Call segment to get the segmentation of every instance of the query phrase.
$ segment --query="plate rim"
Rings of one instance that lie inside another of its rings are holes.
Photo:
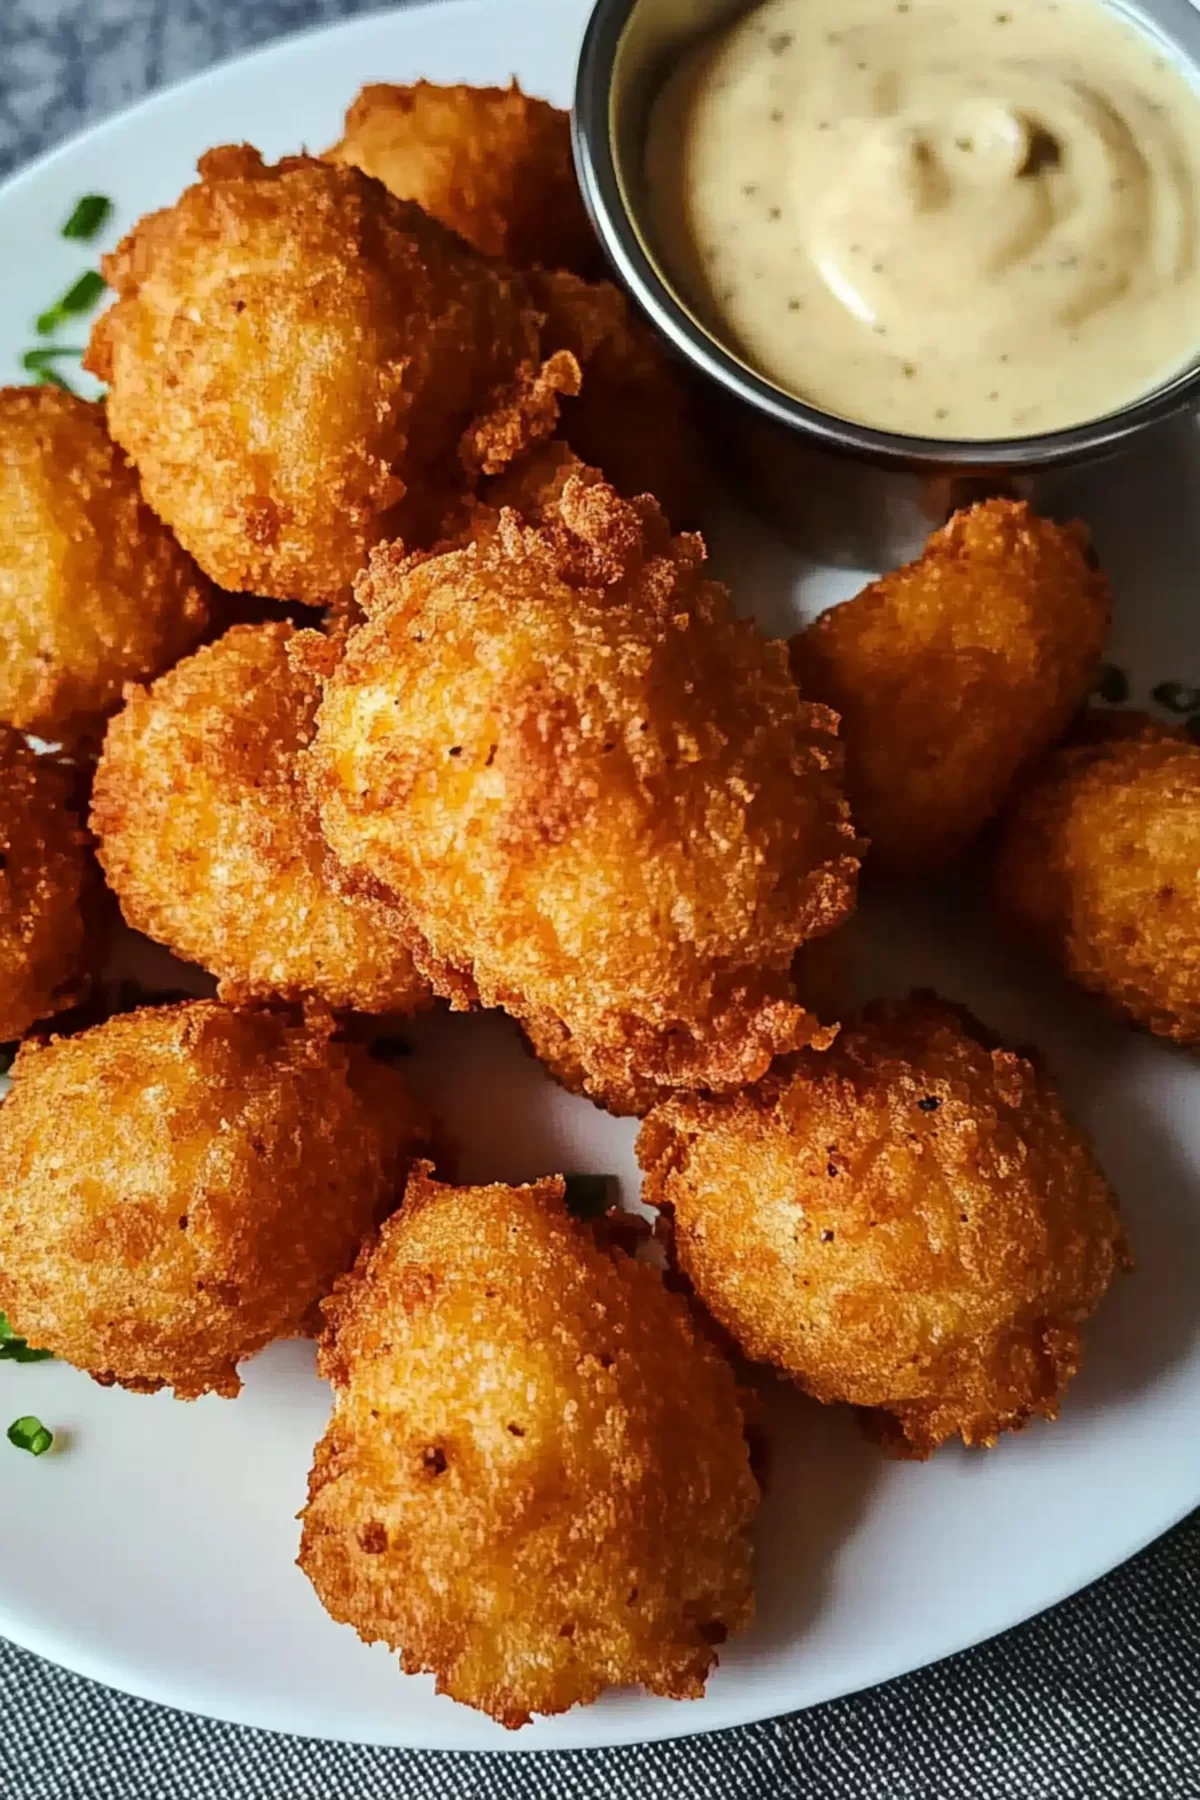
[[[635,1748],[640,1745],[680,1742],[698,1735],[720,1734],[785,1719],[874,1691],[908,1675],[920,1673],[1003,1637],[1086,1592],[1137,1557],[1190,1516],[1200,1502],[1200,1497],[1146,1535],[1129,1553],[1081,1583],[1071,1584],[999,1629],[971,1633],[953,1645],[914,1663],[903,1657],[861,1682],[833,1686],[830,1691],[779,1712],[747,1711],[706,1694],[698,1701],[676,1702],[681,1714],[678,1730],[666,1712],[648,1714],[645,1726],[616,1727],[572,1744],[546,1746],[522,1731],[505,1732],[503,1739],[485,1747],[450,1743],[445,1732],[405,1723],[403,1738],[393,1734],[347,1737],[324,1729],[299,1730],[291,1723],[264,1722],[263,1713],[243,1713],[205,1701],[187,1705],[171,1694],[167,1685],[150,1680],[134,1684],[107,1671],[102,1658],[87,1651],[70,1663],[34,1631],[19,1636],[11,1631],[0,1599],[0,1633],[13,1644],[69,1674],[140,1701],[205,1721],[311,1742],[355,1745],[373,1749],[400,1749],[458,1755],[566,1756],[582,1751]],[[594,1707],[575,1706],[557,1718],[580,1720],[607,1716]],[[694,1717],[693,1711],[717,1710],[728,1715],[718,1719]],[[441,0],[418,0],[418,4],[439,4]]]

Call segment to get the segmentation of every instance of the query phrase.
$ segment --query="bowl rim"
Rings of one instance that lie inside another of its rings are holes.
[[[1096,419],[1034,436],[993,439],[943,439],[894,433],[828,413],[784,391],[746,365],[696,321],[649,257],[625,200],[609,125],[613,75],[619,45],[635,9],[654,0],[596,0],[579,53],[571,126],[574,157],[586,208],[609,260],[626,289],[678,354],[724,391],[760,415],[839,455],[908,471],[1036,471],[1104,455],[1191,406],[1200,408],[1200,343],[1194,361],[1152,393]],[[1200,14],[1192,0],[1159,0],[1158,12],[1170,14],[1172,43],[1183,53],[1179,28],[1188,27],[1196,45],[1190,64],[1200,87]],[[1144,20],[1149,8],[1122,6],[1118,8]]]

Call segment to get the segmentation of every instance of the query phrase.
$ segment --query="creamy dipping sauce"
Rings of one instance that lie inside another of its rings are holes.
[[[1164,46],[1097,0],[769,0],[700,45],[671,74],[653,108],[646,152],[650,239],[665,273],[708,330],[772,383],[826,411],[896,433],[971,440],[1033,435],[1095,418],[1137,399],[1188,365],[1200,347],[1200,97]]]

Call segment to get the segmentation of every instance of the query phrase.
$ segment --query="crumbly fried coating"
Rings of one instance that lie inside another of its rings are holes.
[[[46,756],[35,754],[17,734],[0,728],[0,1043],[20,1038],[36,1020],[50,1017],[81,998],[85,954],[85,900],[90,883],[86,836],[69,803],[69,786],[65,773]]]
[[[210,592],[208,582],[140,497],[137,475],[107,432],[104,406],[47,386],[0,388],[0,721],[56,742],[95,731],[119,700],[124,682],[154,676],[197,643],[207,622]]]
[[[561,1078],[617,1111],[643,1111],[663,1086],[733,1088],[763,1072],[775,1054],[827,1034],[795,1000],[789,966],[800,943],[833,930],[853,909],[859,848],[839,788],[836,719],[799,699],[784,650],[733,614],[726,590],[703,577],[701,540],[672,536],[654,502],[625,503],[605,484],[568,479],[552,520],[539,530],[502,511],[494,532],[460,550],[414,562],[382,549],[357,589],[367,616],[326,685],[310,762],[326,835],[351,878],[381,884],[412,921],[416,963],[453,1005],[504,1006]]]
[[[109,384],[109,428],[137,464],[146,498],[208,572],[225,587],[320,604],[346,596],[371,544],[395,535],[431,542],[448,495],[483,468],[501,467],[528,439],[553,427],[555,390],[578,376],[570,357],[540,368],[538,313],[518,281],[480,258],[452,232],[356,169],[296,156],[269,167],[250,146],[214,149],[200,160],[200,179],[171,207],[143,219],[102,266],[119,299],[94,326],[85,365]]]
[[[1148,1030],[1186,1045],[1200,1046],[1200,745],[1140,714],[1097,717],[1042,762],[1003,820],[989,877],[996,910],[1078,982]]]
[[[1111,604],[1107,582],[1090,562],[1082,527],[1058,525],[1035,515],[1024,502],[989,500],[953,516],[917,561],[873,583],[853,600],[828,610],[793,641],[793,667],[802,692],[835,708],[843,716],[848,788],[855,821],[872,843],[871,862],[905,876],[951,861],[996,811],[1021,771],[1055,741],[1089,691],[1102,652]]]
[[[533,294],[547,318],[542,338],[547,350],[571,353],[583,373],[579,395],[565,397],[560,408],[560,432],[584,461],[598,467],[617,490],[628,498],[651,492],[677,529],[701,522],[711,472],[685,378],[652,329],[634,311],[622,291],[607,281],[586,282],[566,271],[534,273],[530,278]]]
[[[512,1727],[595,1699],[607,1686],[636,1684],[673,1698],[699,1697],[723,1639],[749,1624],[753,1608],[749,1528],[758,1500],[733,1373],[656,1271],[598,1243],[566,1210],[559,1178],[524,1187],[444,1188],[416,1173],[401,1208],[328,1302],[319,1364],[335,1388],[332,1420],[314,1455],[299,1561],[331,1616],[399,1652],[405,1672],[434,1672],[438,1689]]]
[[[475,516],[470,529],[460,537],[464,543],[496,530],[502,510],[509,508],[518,513],[527,524],[542,526],[561,523],[561,503],[566,484],[574,478],[587,487],[602,486],[605,479],[601,471],[583,462],[563,437],[554,437],[531,451],[498,476],[483,483],[473,503]]]
[[[1052,1418],[1081,1357],[1080,1329],[1127,1258],[1115,1201],[1083,1137],[1066,1118],[1053,1084],[1034,1062],[991,1043],[971,1015],[927,993],[873,1005],[822,1056],[807,1052],[754,1088],[727,1099],[671,1098],[645,1121],[638,1141],[646,1201],[673,1209],[677,1258],[700,1298],[749,1356],[780,1367],[817,1399],[879,1410],[872,1424],[895,1453],[923,1459],[951,1435],[985,1446],[1037,1415]]]
[[[120,1015],[74,1037],[25,1042],[13,1066],[13,1087],[0,1112],[0,1304],[15,1332],[108,1383],[144,1393],[171,1386],[180,1399],[239,1391],[237,1364],[275,1339],[311,1329],[315,1307],[402,1188],[409,1156],[426,1136],[402,1079],[357,1047],[333,1041],[327,1021],[199,1001]]]
[[[130,691],[125,708],[110,725],[94,780],[91,821],[100,860],[128,923],[219,977],[223,999],[318,997],[330,1006],[374,1013],[410,1011],[431,997],[405,945],[401,920],[385,900],[341,891],[307,786],[298,779],[297,757],[313,733],[320,682],[289,649],[297,635],[287,623],[236,626],[216,643],[199,651],[149,688]]]
[[[327,153],[328,160],[358,167],[402,199],[414,201],[486,256],[498,258],[515,268],[566,268],[588,277],[603,273],[603,255],[586,215],[573,166],[568,113],[524,93],[514,79],[508,87],[441,86],[424,80],[410,85],[365,85],[347,112],[342,140]]]

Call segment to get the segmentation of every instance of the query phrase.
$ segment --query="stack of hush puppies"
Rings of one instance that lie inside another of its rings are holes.
[[[821,1402],[853,1405],[890,1452],[923,1458],[951,1437],[979,1447],[1056,1409],[1081,1356],[1081,1330],[1128,1256],[1113,1194],[1038,1058],[1001,1045],[953,999],[922,993],[849,1011],[811,977],[824,943],[845,946],[859,881],[922,882],[967,867],[982,899],[1126,1018],[1186,1045],[1200,1042],[1200,746],[1142,720],[1080,718],[1105,646],[1110,597],[1081,532],[996,500],[952,517],[919,558],[784,642],[768,640],[704,568],[705,455],[685,384],[601,270],[571,169],[565,115],[516,89],[366,88],[335,150],[267,165],[250,147],[213,149],[176,205],[140,221],[103,268],[116,298],[94,328],[87,364],[108,386],[101,404],[46,388],[0,392],[0,1036],[24,1039],[0,1119],[0,1303],[12,1329],[96,1377],[141,1392],[237,1395],[240,1363],[277,1337],[314,1332],[334,1412],[314,1455],[299,1560],[330,1614],[510,1727],[627,1684],[692,1698],[753,1610],[750,1364],[773,1366]],[[639,1116],[644,1198],[669,1226],[665,1277],[620,1215],[577,1217],[555,1172],[528,1187],[453,1185],[453,1152],[363,1025],[433,1006],[504,1009],[557,1081],[613,1112]],[[216,978],[216,996],[79,1023],[108,885],[128,925]]]

